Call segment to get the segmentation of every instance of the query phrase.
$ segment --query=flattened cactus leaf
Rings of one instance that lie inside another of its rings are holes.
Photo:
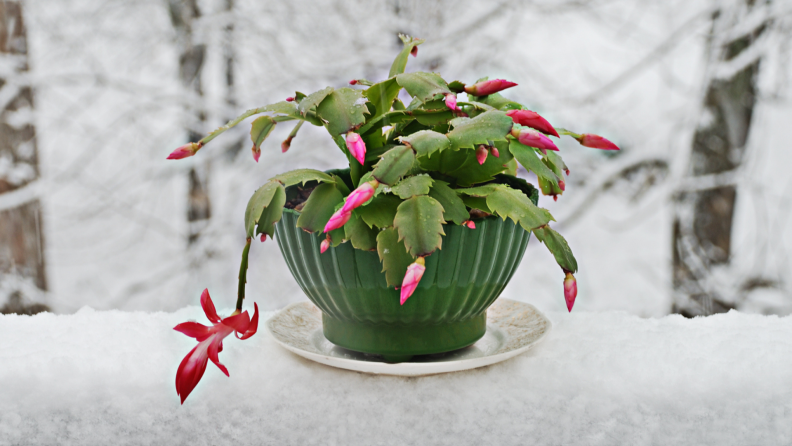
[[[475,156],[475,152],[467,149],[455,152],[466,155],[465,161],[456,169],[445,174],[457,178],[457,185],[464,187],[491,180],[496,175],[507,170],[505,164],[512,160],[512,154],[508,151],[508,141],[498,141],[494,143],[500,153],[498,158],[490,154],[483,164],[479,164]]]
[[[449,83],[448,84],[449,87],[452,91],[456,93],[460,93],[464,92],[465,84],[457,80],[456,80]]]
[[[542,157],[542,164],[544,165],[556,175],[559,180],[563,179],[563,170],[567,168],[560,157],[552,151],[546,151],[549,152]],[[560,186],[558,181],[553,182],[540,177],[538,182],[543,195],[553,196],[562,195],[564,191]]]
[[[525,109],[523,105],[505,98],[498,93],[494,93],[486,96],[471,96],[476,99],[476,101],[490,106],[502,111]]]
[[[439,180],[435,180],[428,195],[440,203],[444,210],[443,215],[444,220],[458,224],[470,218],[469,212],[466,209],[465,204],[455,191],[448,186],[448,183]]]
[[[393,226],[396,213],[399,206],[403,201],[396,196],[389,194],[381,194],[374,197],[370,203],[360,207],[355,210],[358,214],[369,227],[377,227],[382,229]]]
[[[482,144],[488,145],[490,141],[500,141],[505,140],[512,128],[513,122],[511,118],[501,111],[494,110],[486,112],[459,125],[456,125],[452,131],[446,134],[450,141],[452,149],[468,148],[473,149]]]
[[[485,212],[489,214],[493,214],[493,212],[486,204],[486,197],[479,197],[462,195],[460,197],[466,206],[472,209],[476,209]]]
[[[568,169],[566,165],[559,154],[554,151],[548,150],[544,157],[543,157],[547,164],[559,178],[563,178],[560,176],[563,170],[564,171]]]
[[[416,195],[424,195],[428,194],[434,180],[428,174],[421,174],[405,178],[396,185],[392,187],[392,192],[404,200]]]
[[[374,118],[388,112],[391,108],[399,93],[401,86],[397,83],[395,78],[391,78],[375,84],[366,89],[363,93],[368,99],[368,100],[375,108],[375,113],[372,114],[372,118]]]
[[[423,130],[400,138],[403,144],[411,146],[415,150],[417,157],[430,157],[435,152],[447,149],[450,147],[450,142],[445,135],[431,130]]]
[[[274,130],[276,123],[271,117],[266,116],[262,116],[253,121],[250,133],[251,139],[256,149],[260,149],[260,147],[263,142],[271,133]]]
[[[331,91],[317,107],[317,114],[326,124],[328,131],[332,135],[340,135],[360,126],[365,122],[365,118],[364,114],[369,112],[366,106],[366,101],[361,90],[356,90],[349,88],[343,88]]]
[[[414,118],[404,111],[390,111],[371,120],[357,130],[359,134],[364,134],[381,129],[383,127],[406,121],[413,119]]]
[[[499,185],[498,189],[487,196],[487,206],[503,219],[510,218],[516,223],[519,223],[524,229],[529,230],[545,225],[549,222],[554,220],[551,214],[546,210],[538,207],[522,192],[503,185]]]
[[[412,149],[406,146],[396,146],[385,153],[377,164],[372,172],[372,176],[382,183],[389,185],[393,185],[412,168],[415,159],[415,155]]]
[[[398,231],[394,228],[389,228],[380,232],[377,236],[377,249],[379,257],[383,265],[383,272],[385,272],[387,285],[393,287],[401,285],[405,274],[409,266],[414,260],[412,256],[408,254],[403,242],[399,240]]]
[[[344,197],[334,183],[324,183],[317,186],[311,193],[303,208],[297,221],[297,227],[313,233],[321,233],[335,210],[338,204],[342,203]]]
[[[503,185],[497,184],[485,184],[485,185],[468,188],[460,189],[456,189],[457,194],[470,196],[477,197],[486,197],[495,192]]]
[[[505,165],[506,169],[504,173],[512,176],[516,176],[517,175],[518,165],[517,161],[514,158],[507,163]]]
[[[273,225],[281,219],[284,205],[286,201],[286,196],[285,189],[282,184],[275,182],[269,182],[277,184],[272,194],[270,201],[264,206],[256,220],[257,226],[255,235],[264,233],[271,237],[274,235],[275,227]],[[252,226],[249,226],[248,234],[252,237],[253,230]]]
[[[425,42],[423,39],[418,39],[401,34],[399,36],[404,45],[403,49],[396,57],[390,69],[389,76],[387,77],[391,78],[405,71],[408,58],[413,48]]]
[[[310,111],[318,106],[334,89],[331,87],[325,87],[327,88],[312,93],[304,98],[300,101],[297,108],[299,112],[302,116],[306,116]]]
[[[343,227],[345,231],[345,238],[351,242],[353,248],[368,251],[373,250],[377,248],[377,242],[376,238],[378,234],[378,230],[371,228],[354,212],[353,212],[348,222]]]
[[[287,187],[300,183],[304,184],[310,181],[316,181],[328,183],[335,181],[333,177],[330,175],[321,171],[313,169],[297,169],[277,175],[270,180],[276,180],[282,183]]]
[[[444,94],[452,93],[445,81],[438,75],[434,73],[422,72],[414,72],[412,73],[405,73],[397,75],[396,79],[400,86],[404,88],[409,94],[423,103],[433,99],[437,99],[436,96]]]
[[[434,111],[416,110],[412,112],[412,116],[421,124],[428,126],[433,126],[447,123],[454,118],[453,112],[449,110],[439,111]]]
[[[565,270],[573,273],[577,271],[578,266],[575,258],[565,239],[560,234],[549,227],[546,226],[542,228],[534,229],[533,232],[539,241],[540,240],[554,256],[560,267]]]
[[[515,140],[510,141],[509,149],[519,163],[528,170],[536,174],[539,179],[546,181],[552,184],[557,188],[559,178],[539,157],[536,149],[522,144]]]
[[[459,106],[468,106],[472,108],[481,110],[485,111],[494,110],[497,108],[480,102],[472,101],[458,101],[457,104]]]
[[[428,255],[441,248],[442,240],[441,236],[445,234],[442,226],[445,222],[443,218],[443,207],[438,201],[431,197],[425,195],[416,196],[404,201],[399,207],[394,222],[395,227],[399,233],[399,239],[404,241],[406,247],[411,255],[415,257]]]
[[[282,184],[276,181],[270,181],[255,191],[246,208],[244,220],[245,220],[245,227],[248,237],[253,237],[256,224],[260,221],[263,212],[273,201],[273,199],[278,191],[284,191]],[[283,200],[285,204],[285,191],[283,194]],[[283,204],[279,205],[282,209]]]

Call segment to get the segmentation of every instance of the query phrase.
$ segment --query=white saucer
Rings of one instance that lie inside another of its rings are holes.
[[[507,299],[498,299],[487,311],[487,329],[484,337],[471,346],[447,353],[415,356],[408,362],[392,364],[384,362],[381,356],[355,352],[336,346],[323,336],[321,312],[312,302],[294,303],[281,310],[267,321],[267,327],[278,342],[285,348],[305,358],[331,366],[366,373],[405,376],[419,376],[465,370],[489,365],[503,361],[528,350],[541,340],[552,326],[550,321],[532,305]]]

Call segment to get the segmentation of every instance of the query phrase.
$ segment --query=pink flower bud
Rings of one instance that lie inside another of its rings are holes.
[[[189,157],[194,156],[197,151],[202,147],[202,143],[190,143],[183,145],[179,147],[170,154],[166,159],[181,159]]]
[[[351,217],[351,211],[343,211],[343,209],[340,209],[334,213],[329,220],[324,229],[323,232],[328,233],[343,226]]]
[[[324,253],[329,248],[331,243],[329,239],[327,238],[321,242],[320,247],[320,253]]]
[[[469,220],[466,220],[462,222],[463,227],[464,226],[466,226],[471,229],[476,229],[475,223],[473,221]]]
[[[287,139],[283,141],[281,145],[282,153],[286,153],[289,150],[291,142],[293,138],[292,137],[288,137]]]
[[[567,306],[569,312],[571,312],[576,298],[577,292],[577,286],[575,278],[571,272],[567,272],[564,281],[564,291],[565,299]]]
[[[558,183],[559,187],[562,191],[565,191],[565,181],[563,179],[559,179]]]
[[[579,143],[584,146],[604,150],[620,150],[615,144],[608,140],[600,136],[592,134],[582,134],[580,138],[578,138]]]
[[[403,280],[400,291],[400,305],[403,305],[409,297],[413,294],[425,271],[425,260],[420,256],[416,261],[409,266]]]
[[[413,57],[417,57],[418,51],[418,46],[413,46],[413,47],[410,52],[410,53]]]
[[[450,93],[445,95],[445,103],[447,107],[451,110],[458,110],[457,103],[457,99],[456,95]]]
[[[371,199],[380,183],[375,179],[368,182],[360,184],[346,199],[341,211],[345,212],[349,212]]]
[[[260,242],[265,242],[267,238],[267,234],[266,233],[262,233],[260,237]]]
[[[359,82],[355,79],[352,80],[348,82],[350,83],[348,84],[353,85],[355,85]]]
[[[364,142],[359,134],[351,131],[347,133],[346,140],[346,145],[349,151],[358,162],[362,165],[365,161],[366,147]]]
[[[486,96],[518,85],[515,83],[500,79],[496,79],[494,80],[483,81],[473,85],[465,86],[465,92],[475,96]]]
[[[547,134],[559,137],[558,133],[550,123],[537,113],[529,110],[509,110],[506,114],[512,118],[515,123],[525,126],[533,128]]]
[[[497,148],[495,147],[491,147],[490,149],[490,153],[497,158],[499,158],[499,152]]]
[[[486,161],[489,151],[488,151],[486,146],[482,145],[480,145],[477,149],[475,153],[476,153],[476,158],[480,165],[484,163]]]
[[[287,97],[286,100],[288,102],[292,102],[296,99],[293,97]]]
[[[546,136],[540,132],[531,128],[524,128],[520,129],[513,129],[511,134],[519,140],[519,142],[525,145],[543,150],[550,150],[557,151],[559,150],[553,142]]]
[[[253,145],[252,149],[251,147],[253,158],[258,163],[261,153],[260,147],[258,147],[255,145]]]

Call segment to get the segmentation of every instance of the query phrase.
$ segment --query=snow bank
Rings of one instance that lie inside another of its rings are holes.
[[[0,316],[0,445],[23,444],[325,444],[586,444],[789,444],[792,440],[792,318],[731,313],[690,321],[678,316],[644,320],[624,313],[549,313],[555,328],[536,349],[504,363],[472,371],[418,378],[373,376],[335,369],[307,361],[280,348],[265,329],[246,342],[228,338],[221,359],[230,369],[231,379],[210,364],[202,382],[181,407],[173,385],[177,364],[195,343],[170,328],[188,318],[206,322],[200,309],[192,306],[173,313],[157,313],[81,310],[74,315]]]

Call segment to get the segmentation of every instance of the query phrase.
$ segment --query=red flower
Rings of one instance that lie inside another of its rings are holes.
[[[463,227],[464,226],[466,226],[471,229],[476,229],[475,223],[473,221],[469,220],[466,220],[462,222]]]
[[[349,212],[357,208],[369,200],[374,194],[380,183],[376,179],[360,184],[355,190],[350,193],[341,209],[342,212]]]
[[[174,150],[166,159],[181,159],[193,156],[203,146],[200,142],[198,143],[189,143],[181,146]]]
[[[329,239],[327,238],[321,242],[320,247],[320,253],[324,253],[330,246],[331,243]]]
[[[482,96],[489,95],[515,86],[518,84],[500,79],[496,79],[494,80],[483,81],[473,85],[465,86],[465,92],[475,96]]]
[[[342,209],[340,209],[334,213],[329,220],[324,229],[323,232],[328,233],[343,226],[351,217],[351,211],[345,211]]]
[[[223,350],[222,340],[235,331],[238,338],[244,340],[255,334],[257,330],[258,320],[258,313],[257,306],[254,302],[255,311],[251,320],[247,311],[242,312],[236,311],[231,316],[222,319],[218,316],[208,291],[205,289],[201,296],[201,304],[207,318],[214,326],[208,327],[196,322],[187,322],[177,325],[174,329],[196,339],[199,343],[185,357],[180,364],[176,376],[176,390],[183,403],[201,379],[205,371],[209,359],[223,372],[229,377],[228,369],[219,362],[218,353]]]
[[[365,161],[366,147],[364,142],[359,134],[352,132],[348,132],[346,138],[346,145],[349,151],[358,162],[362,165]]]
[[[525,145],[543,150],[549,150],[558,151],[558,149],[554,143],[547,136],[536,130],[529,128],[523,128],[521,129],[513,129],[511,133],[521,143]]]
[[[480,145],[477,149],[475,153],[476,154],[476,158],[480,165],[482,165],[486,160],[489,153],[489,152],[486,146],[482,145]]]
[[[559,137],[558,133],[550,123],[537,113],[529,110],[511,110],[505,113],[512,118],[515,123],[525,126],[533,128],[547,134]]]
[[[425,271],[425,262],[422,257],[418,257],[415,262],[409,266],[405,275],[403,281],[400,291],[400,305],[403,305],[409,297],[413,294]]]
[[[576,298],[577,292],[577,287],[576,280],[572,273],[567,271],[564,281],[564,292],[566,304],[569,312],[571,312],[573,306]]]
[[[580,144],[587,147],[599,149],[604,150],[621,150],[615,144],[608,140],[600,136],[592,134],[582,134],[578,140]]]
[[[445,94],[445,103],[447,107],[451,110],[458,110],[457,103],[457,98],[455,94],[449,93],[450,94]]]

